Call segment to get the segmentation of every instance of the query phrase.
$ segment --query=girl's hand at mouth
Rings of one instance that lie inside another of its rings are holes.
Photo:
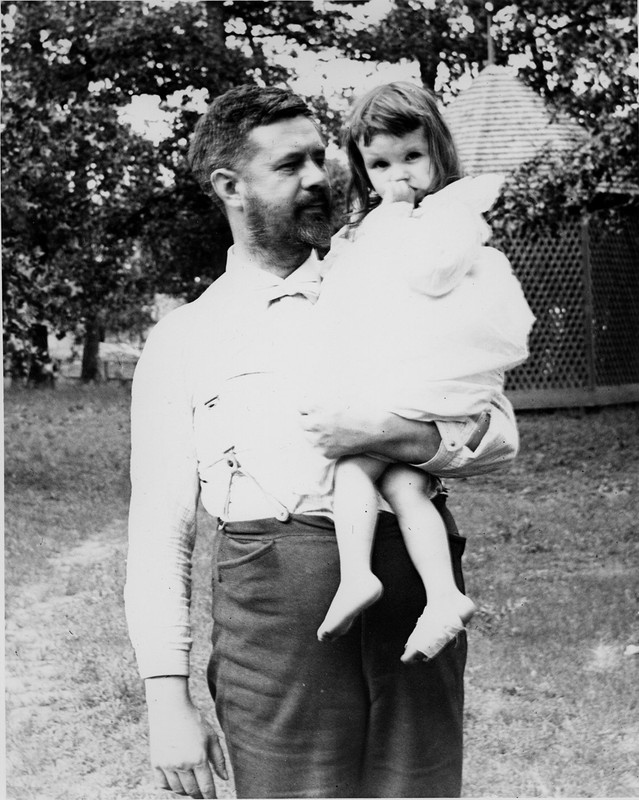
[[[401,180],[397,181],[392,181],[387,184],[383,199],[383,203],[408,202],[413,206],[415,205],[416,193],[414,189],[410,186],[406,180]]]

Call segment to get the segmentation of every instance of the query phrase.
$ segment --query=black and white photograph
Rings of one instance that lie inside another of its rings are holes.
[[[172,798],[639,797],[639,60],[636,3],[621,0],[2,0],[0,11],[5,623],[4,796],[9,800],[168,800]]]

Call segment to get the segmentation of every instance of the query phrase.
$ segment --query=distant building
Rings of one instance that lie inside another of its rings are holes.
[[[533,89],[522,82],[512,68],[488,64],[479,74],[468,88],[457,96],[444,110],[446,120],[453,134],[464,168],[469,176],[488,172],[509,173],[536,155],[542,147],[549,145],[555,149],[567,149],[584,139],[583,129],[566,115],[553,119],[544,101]]]

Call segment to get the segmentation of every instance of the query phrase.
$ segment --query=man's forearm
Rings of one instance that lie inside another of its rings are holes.
[[[370,446],[366,448],[367,452],[405,463],[423,463],[430,460],[437,454],[441,441],[441,437],[435,423],[410,420],[391,413],[382,423],[380,429],[373,434]]]
[[[367,453],[410,464],[425,464],[438,454],[442,440],[439,429],[434,422],[408,419],[376,408],[336,402],[332,405],[327,403],[321,406],[306,407],[301,412],[301,422],[310,440],[326,457],[335,459],[345,456]],[[466,445],[471,451],[479,446],[490,422],[490,412],[480,415]]]
[[[187,676],[175,675],[168,676],[159,676],[145,679],[145,689],[147,701],[150,705],[163,702],[170,703],[178,703],[185,702],[189,699],[188,680]]]

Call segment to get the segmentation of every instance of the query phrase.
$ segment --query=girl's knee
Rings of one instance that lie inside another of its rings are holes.
[[[389,467],[384,473],[380,482],[380,489],[385,498],[392,504],[394,500],[401,500],[402,498],[419,496],[429,498],[432,493],[432,480],[428,474],[407,465],[397,464]]]

